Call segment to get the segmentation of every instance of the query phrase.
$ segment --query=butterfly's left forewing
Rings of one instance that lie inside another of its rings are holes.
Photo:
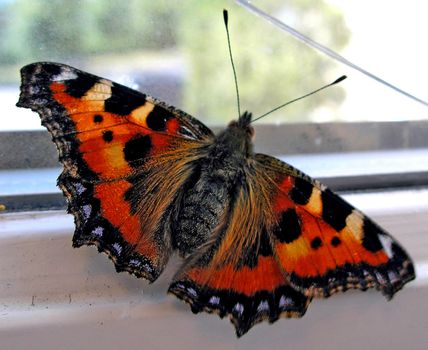
[[[258,154],[256,158],[263,172],[270,181],[272,210],[276,217],[276,222],[269,231],[274,253],[282,270],[292,285],[308,296],[327,297],[339,291],[350,289],[360,289],[375,288],[379,290],[389,299],[408,282],[415,278],[414,269],[411,259],[399,244],[387,233],[370,219],[323,185],[288,165],[272,157]]]
[[[114,262],[118,271],[125,270],[153,281],[160,274],[168,259],[172,249],[169,227],[170,205],[192,172],[192,163],[200,153],[199,149],[212,139],[213,135],[208,128],[188,115],[146,95],[113,82],[62,64],[40,62],[23,67],[21,71],[22,80],[20,100],[17,105],[31,109],[39,113],[43,124],[50,132],[59,152],[59,158],[64,168],[57,182],[68,199],[68,209],[75,216],[76,229],[73,239],[73,246],[96,245],[100,251],[106,252]]]

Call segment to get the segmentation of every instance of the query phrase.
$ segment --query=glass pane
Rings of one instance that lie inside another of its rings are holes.
[[[343,95],[337,108],[330,103],[331,95],[340,95],[335,91],[322,92],[323,97],[313,108],[308,110],[308,119],[315,121],[390,121],[426,119],[428,115],[428,93],[426,88],[428,49],[424,44],[428,25],[425,18],[428,7],[427,3],[414,0],[393,2],[381,0],[375,2],[366,0],[356,2],[352,1],[327,0],[322,2],[294,1],[294,8],[288,4],[279,11],[263,1],[255,1],[251,3],[306,36],[340,55],[345,59],[394,86],[424,101],[425,106],[395,91],[359,72],[333,59],[318,51],[318,58],[311,57],[316,63],[319,58],[323,63],[322,69],[312,70],[313,66],[308,67],[308,61],[302,61],[293,68],[298,70],[298,80],[309,79],[313,87],[321,85],[317,80],[346,74],[349,78],[339,86]],[[303,59],[307,49],[315,53],[315,49],[308,47],[292,54],[297,61]],[[285,37],[293,37],[289,33],[282,31]],[[243,4],[247,1],[237,1]],[[310,90],[309,85],[304,88]]]
[[[39,119],[33,112],[15,108],[18,92],[19,68],[27,63],[42,60],[63,62],[139,89],[186,111],[206,123],[223,125],[237,116],[236,96],[222,16],[223,7],[228,9],[232,44],[239,84],[242,109],[251,111],[258,116],[281,104],[326,84],[345,73],[349,78],[339,85],[298,102],[263,119],[263,123],[422,119],[428,117],[428,109],[316,51],[246,10],[231,0],[211,1],[189,1],[102,0],[62,1],[0,0],[0,130],[40,129]],[[287,1],[265,0],[251,2],[287,24],[389,82],[423,99],[428,100],[426,87],[428,50],[424,44],[428,25],[425,17],[428,5],[416,0],[392,2],[386,0],[349,2],[334,0],[313,1],[301,0]]]

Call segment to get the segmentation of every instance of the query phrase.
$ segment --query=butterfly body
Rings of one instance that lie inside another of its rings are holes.
[[[398,242],[366,216],[317,181],[275,158],[253,152],[251,114],[245,113],[217,135],[195,118],[147,95],[63,64],[40,62],[23,67],[20,99],[17,105],[37,111],[58,149],[63,168],[58,183],[68,201],[68,211],[74,215],[76,228],[73,238],[73,246],[94,245],[112,259],[117,270],[155,281],[164,269],[172,253],[176,252],[185,259],[169,287],[169,292],[189,303],[193,312],[207,311],[230,317],[239,337],[256,324],[264,320],[273,322],[282,317],[302,317],[313,297],[327,297],[340,291],[374,288],[380,291],[389,299],[415,276],[411,259]]]
[[[238,123],[233,123],[228,128],[213,138],[200,153],[204,155],[192,164],[192,172],[177,201],[172,204],[177,211],[171,226],[174,233],[174,247],[184,256],[193,253],[197,248],[206,243],[211,237],[215,228],[222,224],[228,208],[233,207],[233,199],[244,181],[249,160],[252,155],[252,145],[246,124],[238,127]]]

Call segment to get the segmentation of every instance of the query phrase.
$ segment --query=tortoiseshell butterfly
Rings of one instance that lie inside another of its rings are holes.
[[[162,272],[172,253],[176,250],[185,260],[167,291],[190,304],[193,313],[204,311],[230,317],[238,336],[245,334],[253,325],[264,320],[274,322],[281,317],[302,317],[313,297],[327,297],[340,291],[374,288],[379,290],[389,299],[415,276],[412,261],[400,245],[387,233],[367,217],[317,181],[278,159],[253,152],[251,114],[246,112],[217,135],[199,121],[187,114],[147,95],[110,81],[62,64],[42,62],[23,67],[21,93],[17,106],[28,108],[39,113],[43,124],[50,132],[59,152],[59,159],[65,168],[57,181],[68,201],[68,211],[74,215],[76,227],[72,246],[95,245],[112,259],[117,271],[125,271],[154,282]]]

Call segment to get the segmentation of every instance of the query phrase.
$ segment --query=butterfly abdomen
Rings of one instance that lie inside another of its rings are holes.
[[[235,144],[244,142],[238,137],[234,137],[227,128],[213,143],[209,148],[205,157],[196,161],[193,174],[186,185],[185,195],[181,197],[176,218],[172,224],[174,233],[173,246],[184,256],[192,253],[209,239],[217,227],[223,226],[226,215],[226,210],[232,206],[245,176],[246,154]]]

